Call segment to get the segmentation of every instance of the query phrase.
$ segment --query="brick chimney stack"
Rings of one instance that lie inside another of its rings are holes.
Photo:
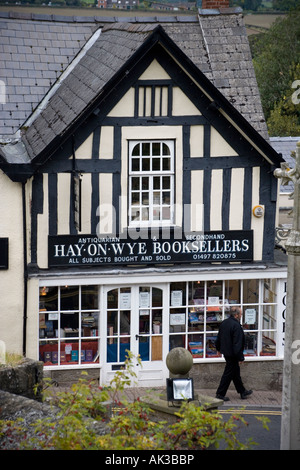
[[[214,9],[225,8],[229,8],[229,0],[202,0],[202,4],[201,8],[204,9]]]

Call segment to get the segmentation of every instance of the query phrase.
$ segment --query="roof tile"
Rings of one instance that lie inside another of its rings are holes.
[[[3,123],[4,113],[0,117],[0,126],[5,129],[5,135],[12,135],[17,131],[20,125],[25,121],[54,82],[60,75],[63,69],[70,63],[98,26],[95,22],[78,24],[72,20],[59,18],[57,22],[48,15],[21,14],[0,12],[0,42],[6,55],[10,52],[10,56],[5,56],[5,67],[1,67],[0,74],[0,79],[8,86],[10,78],[20,79],[22,86],[28,86],[28,80],[34,79],[39,86],[38,93],[31,94],[31,98],[26,97],[27,107],[22,109],[23,117],[17,120],[7,120]],[[13,102],[24,101],[18,89],[15,97],[10,97]],[[5,104],[6,108],[10,111],[15,111],[8,108],[10,104]]]

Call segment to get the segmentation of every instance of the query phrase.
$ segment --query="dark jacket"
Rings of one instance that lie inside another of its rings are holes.
[[[215,344],[218,351],[222,353],[225,357],[228,356],[236,359],[243,362],[244,358],[243,352],[245,343],[245,338],[244,333],[242,327],[240,323],[237,319],[231,316],[225,320],[221,323]]]

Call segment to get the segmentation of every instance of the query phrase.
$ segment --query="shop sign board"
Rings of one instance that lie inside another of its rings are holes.
[[[156,237],[140,238],[136,239],[110,236],[76,235],[61,235],[48,237],[48,267],[70,266],[138,265],[189,263],[234,262],[248,262],[253,260],[253,230],[238,230],[235,231],[193,232],[182,235],[179,239],[172,234],[168,238]]]
[[[0,269],[8,269],[8,238],[0,238]]]

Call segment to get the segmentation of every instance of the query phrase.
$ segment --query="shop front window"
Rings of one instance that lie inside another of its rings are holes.
[[[176,283],[170,283],[169,348],[182,347],[189,349],[194,358],[217,358],[222,357],[215,347],[215,341],[221,321],[228,317],[232,306],[240,306],[243,312],[242,323],[245,334],[245,346],[244,355],[249,356],[276,356],[276,348],[277,325],[276,318],[277,307],[276,298],[276,280],[272,279],[256,280],[199,281]]]
[[[40,288],[39,303],[39,358],[47,365],[70,365],[94,363],[99,363],[99,318],[98,295],[98,286],[63,286],[57,287],[45,286]]]
[[[215,342],[221,321],[228,317],[232,306],[240,306],[242,310],[241,324],[245,333],[245,342],[244,355],[251,357],[278,357],[282,352],[282,326],[279,311],[281,307],[280,300],[277,296],[281,292],[276,279],[264,278],[263,279],[199,280],[164,283],[158,287],[148,285],[125,287],[108,288],[103,299],[102,323],[103,327],[100,332],[100,301],[99,294],[101,286],[97,285],[55,286],[41,286],[39,293],[39,358],[47,366],[76,366],[95,365],[106,362],[118,364],[124,362],[126,350],[133,348],[143,361],[164,361],[164,351],[179,347],[188,349],[195,360],[219,359],[223,356],[215,348]],[[100,339],[102,348],[102,354],[106,357],[100,357]],[[168,302],[163,301],[168,293]]]
[[[163,305],[162,290],[154,287],[144,286],[146,287],[139,287],[139,354],[142,360],[162,360],[162,326],[163,322],[162,307]]]

